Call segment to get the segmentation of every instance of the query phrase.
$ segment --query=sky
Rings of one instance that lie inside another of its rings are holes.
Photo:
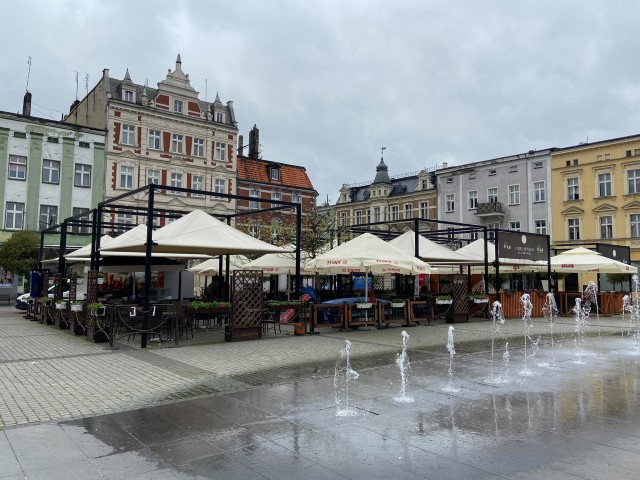
[[[32,115],[59,120],[76,98],[76,71],[80,98],[85,94],[85,75],[89,75],[89,90],[98,82],[103,68],[109,68],[111,78],[123,78],[127,67],[134,82],[155,87],[175,65],[177,53],[201,99],[213,100],[217,91],[223,103],[233,99],[239,132],[246,140],[253,124],[259,127],[262,158],[305,167],[321,202],[336,203],[341,184],[372,181],[384,145],[384,159],[392,177],[444,164],[457,165],[552,147],[562,147],[640,133],[640,28],[630,3],[620,0],[456,0],[237,0],[232,2],[216,0],[23,0],[3,3],[3,61],[0,65],[0,110],[20,112],[27,81],[28,57],[32,57],[28,86],[33,95]]]

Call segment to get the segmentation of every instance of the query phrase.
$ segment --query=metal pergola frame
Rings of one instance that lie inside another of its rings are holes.
[[[166,208],[156,208],[155,201],[156,190],[162,193],[173,192],[184,194],[194,194],[225,199],[256,201],[260,204],[263,200],[259,198],[233,194],[213,192],[165,185],[150,184],[100,202],[91,212],[83,212],[67,218],[60,224],[41,230],[40,259],[40,269],[42,265],[44,244],[44,234],[49,233],[60,233],[60,251],[58,268],[62,274],[65,269],[66,238],[69,226],[76,225],[85,226],[90,223],[91,229],[91,270],[99,270],[100,264],[100,241],[104,225],[133,226],[128,224],[106,223],[102,220],[104,215],[122,213],[146,216],[147,220],[147,231],[145,255],[145,280],[143,298],[143,311],[148,312],[149,308],[149,297],[150,293],[154,222],[154,217],[163,217],[178,218],[189,211],[174,210]],[[301,285],[301,276],[300,272],[301,252],[300,246],[302,217],[301,204],[274,199],[264,200],[274,206],[264,209],[258,209],[230,214],[214,214],[213,216],[226,219],[227,224],[231,224],[231,219],[243,216],[262,214],[268,212],[295,209],[296,221],[296,237],[295,241],[296,249],[295,296],[299,297]],[[141,193],[147,193],[146,207],[141,207],[118,204],[123,200]],[[147,333],[141,333],[141,347],[145,348],[147,344]],[[145,313],[143,319],[143,330],[146,330],[149,316]],[[226,271],[228,276],[230,259],[228,254],[226,260]],[[91,223],[83,219],[91,214]]]

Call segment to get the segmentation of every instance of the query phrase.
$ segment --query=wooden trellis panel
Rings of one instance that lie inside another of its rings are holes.
[[[228,328],[225,337],[226,341],[233,341],[246,340],[260,338],[262,330],[262,321],[264,309],[263,288],[263,272],[260,270],[256,271],[252,270],[237,270],[233,272],[231,281],[232,283],[231,299],[232,305],[232,313]]]
[[[453,303],[454,323],[463,322],[468,321],[469,307],[469,298],[468,277],[465,275],[452,275],[451,280]]]

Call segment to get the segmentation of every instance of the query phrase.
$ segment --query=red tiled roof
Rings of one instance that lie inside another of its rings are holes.
[[[238,181],[256,182],[294,188],[306,189],[313,190],[314,188],[308,176],[304,167],[293,165],[285,164],[259,159],[237,156],[237,163]],[[272,165],[280,168],[280,181],[271,180],[269,173],[269,169]]]

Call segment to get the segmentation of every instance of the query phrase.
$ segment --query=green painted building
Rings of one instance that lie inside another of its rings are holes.
[[[26,93],[23,114],[0,111],[0,173],[0,198],[2,202],[0,209],[0,243],[6,241],[15,231],[22,230],[40,231],[44,228],[58,224],[68,217],[94,208],[105,197],[105,145],[106,131],[30,116],[31,93]],[[67,237],[68,246],[82,246],[90,242],[90,230],[76,225]],[[44,243],[57,248],[59,244],[59,235],[48,235]]]

